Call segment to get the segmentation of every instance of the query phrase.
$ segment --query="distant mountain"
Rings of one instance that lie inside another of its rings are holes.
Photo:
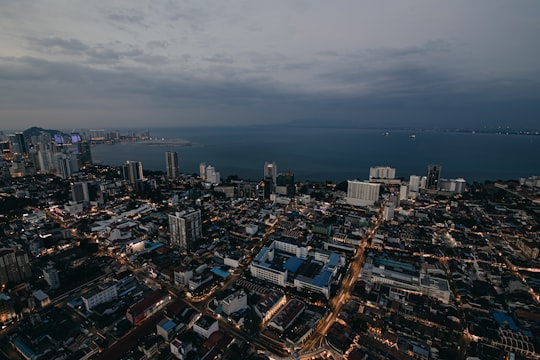
[[[43,132],[49,133],[53,138],[55,134],[60,134],[63,136],[68,135],[63,132],[58,130],[50,129],[44,129],[40,127],[35,127],[35,126],[30,128],[23,131],[24,137],[28,138],[32,136],[38,136]]]

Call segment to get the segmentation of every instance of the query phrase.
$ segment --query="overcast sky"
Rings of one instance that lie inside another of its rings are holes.
[[[21,129],[35,125],[49,128],[136,127],[281,123],[295,120],[345,122],[359,126],[438,127],[485,126],[540,127],[540,1],[467,0],[281,1],[97,1],[0,0],[0,118],[3,129]]]

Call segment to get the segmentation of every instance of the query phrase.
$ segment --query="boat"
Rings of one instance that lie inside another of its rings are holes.
[[[409,138],[414,139],[417,137],[415,136],[417,135],[413,134],[409,136]]]

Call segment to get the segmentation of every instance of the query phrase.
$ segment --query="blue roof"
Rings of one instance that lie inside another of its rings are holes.
[[[335,253],[331,253],[328,260],[327,265],[329,267],[334,267],[334,268],[339,264],[340,258],[341,257],[339,254]]]
[[[175,328],[176,325],[172,320],[168,320],[168,321],[161,325],[161,326],[164,330],[168,332]]]
[[[302,259],[296,257],[292,257],[288,259],[287,260],[284,266],[286,270],[287,270],[295,274],[304,262]]]
[[[28,358],[33,358],[35,355],[34,351],[19,338],[18,338],[13,341],[14,344],[17,348],[20,351]]]
[[[518,326],[514,322],[513,318],[506,314],[501,312],[495,312],[493,314],[493,318],[500,324],[504,324],[505,322],[508,326],[508,328],[514,331],[519,332],[520,330]]]
[[[332,272],[328,270],[323,270],[316,276],[315,277],[311,283],[316,286],[323,288],[328,287],[329,281],[332,275]]]
[[[225,279],[226,278],[231,274],[227,271],[222,270],[218,268],[212,268],[211,271],[213,273],[216,275]]]
[[[266,254],[269,250],[269,248],[265,246],[263,247],[262,247],[258,254],[256,256],[254,260],[258,262],[261,262],[264,257],[266,256]]]
[[[153,242],[145,241],[145,247],[148,252],[152,251],[158,248],[163,246],[163,243],[157,242]]]

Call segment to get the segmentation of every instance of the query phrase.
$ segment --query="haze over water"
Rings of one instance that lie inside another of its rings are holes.
[[[540,174],[540,136],[473,133],[391,130],[386,137],[383,130],[340,128],[258,127],[237,127],[233,128],[170,128],[150,129],[151,136],[165,139],[164,145],[146,145],[142,143],[123,143],[112,145],[97,145],[92,148],[93,159],[108,165],[117,166],[128,160],[142,161],[145,170],[165,170],[164,152],[168,150],[178,151],[181,173],[197,173],[201,162],[213,165],[221,174],[222,179],[234,174],[242,178],[256,180],[261,179],[264,161],[276,161],[279,172],[294,171],[296,181],[311,180],[321,181],[328,180],[338,182],[353,178],[364,179],[368,178],[370,165],[395,166],[397,175],[406,179],[411,175],[426,175],[428,164],[442,164],[442,178],[465,178],[468,182],[500,179],[507,180]],[[190,146],[179,146],[168,139],[183,139],[191,142]],[[413,134],[417,135],[415,139],[409,137]]]

